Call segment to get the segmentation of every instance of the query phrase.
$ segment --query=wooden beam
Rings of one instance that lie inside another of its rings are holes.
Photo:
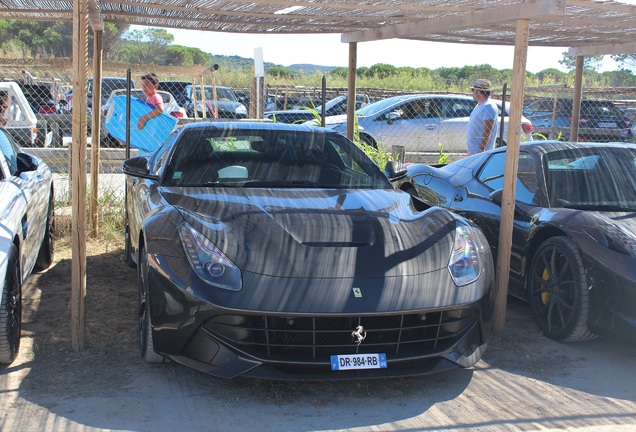
[[[350,140],[354,140],[354,131],[356,99],[356,89],[357,67],[357,43],[349,43],[349,56],[348,79],[348,89],[347,112],[346,135]]]
[[[85,348],[86,344],[85,300],[86,294],[86,182],[87,112],[87,73],[88,55],[87,51],[88,29],[88,0],[73,0],[73,97],[74,101],[72,115],[71,187],[72,217],[71,229],[72,233],[71,288],[71,345],[73,350],[79,351]]]
[[[99,218],[98,211],[99,189],[100,148],[101,124],[101,104],[102,90],[101,86],[102,76],[102,63],[103,51],[102,47],[103,33],[101,30],[94,30],[93,43],[93,81],[92,106],[96,108],[92,110],[91,168],[90,199],[89,203],[90,235],[94,238],[99,234]]]
[[[600,45],[592,45],[584,47],[568,48],[568,55],[572,57],[583,56],[609,55],[614,54],[631,54],[636,53],[636,42],[631,42],[627,43],[608,44]]]
[[[496,276],[496,285],[493,330],[494,334],[499,335],[503,330],[505,322],[510,266],[510,259],[514,219],[515,201],[520,139],[521,135],[521,119],[523,106],[527,53],[529,37],[529,20],[517,20],[511,92],[510,113],[509,117],[503,190]]]
[[[101,15],[100,9],[98,4],[96,0],[88,0],[88,19],[93,32],[98,31],[104,31],[104,24]]]
[[[342,34],[342,43],[368,41],[384,39],[416,37],[426,34],[443,33],[456,30],[485,26],[523,19],[530,19],[539,17],[565,15],[565,0],[530,0],[526,2],[512,5],[502,6],[495,5],[491,8],[461,14],[436,17],[405,24],[395,25],[375,29]]]
[[[573,107],[571,119],[570,141],[578,141],[580,114],[580,107],[582,95],[582,85],[584,65],[584,56],[577,56],[576,58],[575,79],[573,97]]]

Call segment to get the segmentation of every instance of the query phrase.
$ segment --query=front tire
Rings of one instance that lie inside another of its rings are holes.
[[[17,250],[16,246],[12,244],[9,249],[7,257],[7,269],[4,284],[0,301],[0,364],[9,364],[13,362],[18,355],[21,335],[22,296],[21,285],[21,281]]]
[[[162,363],[165,359],[154,351],[152,332],[152,328],[148,290],[148,257],[145,248],[140,248],[139,253],[138,278],[139,286],[139,330],[141,355],[147,363]]]
[[[589,298],[588,283],[583,263],[577,248],[573,241],[566,237],[554,237],[545,241],[538,249],[532,261],[527,281],[529,302],[536,322],[546,336],[557,341],[572,342],[580,342],[590,340],[596,337],[587,327],[587,320],[589,316]]]

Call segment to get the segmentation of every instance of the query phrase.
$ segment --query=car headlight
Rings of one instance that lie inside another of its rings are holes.
[[[202,234],[189,224],[184,221],[179,227],[179,236],[187,258],[192,268],[199,277],[205,282],[211,285],[224,289],[235,291],[239,291],[242,287],[242,282],[240,269],[228,258],[211,242]]]
[[[241,105],[236,108],[236,114],[245,115],[247,115],[247,108],[245,106]]]
[[[478,235],[470,226],[458,224],[455,231],[455,235],[454,246],[448,264],[448,268],[454,282],[458,286],[462,286],[473,282],[479,278],[480,274],[480,263],[479,246],[481,243]]]
[[[619,249],[624,249],[626,253],[631,253],[632,255],[636,255],[636,238],[633,234],[626,231],[614,225],[608,224],[601,224],[600,227],[607,234],[610,239],[618,243]],[[610,241],[610,243],[610,248],[612,245]]]

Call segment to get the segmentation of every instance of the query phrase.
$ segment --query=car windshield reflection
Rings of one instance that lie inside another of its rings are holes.
[[[210,128],[182,134],[176,143],[163,177],[163,184],[167,186],[196,187],[286,188],[308,188],[389,189],[393,187],[380,170],[356,145],[339,135],[328,136],[323,133],[311,131],[287,131],[260,129],[221,130]]]
[[[619,211],[636,211],[636,148],[599,147],[594,149],[589,148],[550,153],[546,157],[546,180],[551,206],[590,210]]]

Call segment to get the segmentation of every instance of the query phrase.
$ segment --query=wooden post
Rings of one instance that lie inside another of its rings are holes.
[[[205,91],[203,81],[203,74],[201,74],[200,77],[201,98],[202,108],[202,117],[204,120],[207,116],[206,107],[206,102]]]
[[[87,73],[88,57],[87,53],[88,33],[88,20],[89,0],[73,0],[73,90],[72,133],[73,139],[71,156],[72,160],[71,186],[72,216],[71,228],[72,232],[71,289],[71,344],[74,351],[84,350],[86,343],[85,301],[86,293],[86,163],[87,131],[86,121],[87,117]]]
[[[518,20],[516,26],[515,49],[514,55],[510,111],[508,130],[503,192],[496,275],[496,284],[493,331],[496,336],[502,333],[505,323],[508,289],[510,260],[515,204],[516,183],[521,133],[521,117],[523,105],[527,54],[529,35],[529,20]]]
[[[101,106],[102,56],[102,41],[103,31],[95,29],[93,43],[93,81],[92,106],[100,109],[92,109],[92,117],[91,160],[91,172],[90,195],[89,207],[90,231],[90,235],[94,238],[98,235],[99,223],[98,209],[99,189],[100,147],[101,125]]]
[[[193,109],[194,113],[193,114],[193,118],[198,119],[196,91],[196,84],[195,79],[193,79],[192,84],[192,93],[191,97]]]
[[[573,108],[571,120],[571,128],[569,141],[578,141],[579,134],[580,109],[582,94],[582,83],[584,60],[584,56],[577,56],[576,61],[575,82],[573,100]]]
[[[352,41],[349,45],[349,59],[348,82],[347,120],[346,135],[350,140],[354,140],[354,124],[355,118],[356,96],[356,86],[357,64],[357,43]],[[323,99],[323,104],[326,103]]]

